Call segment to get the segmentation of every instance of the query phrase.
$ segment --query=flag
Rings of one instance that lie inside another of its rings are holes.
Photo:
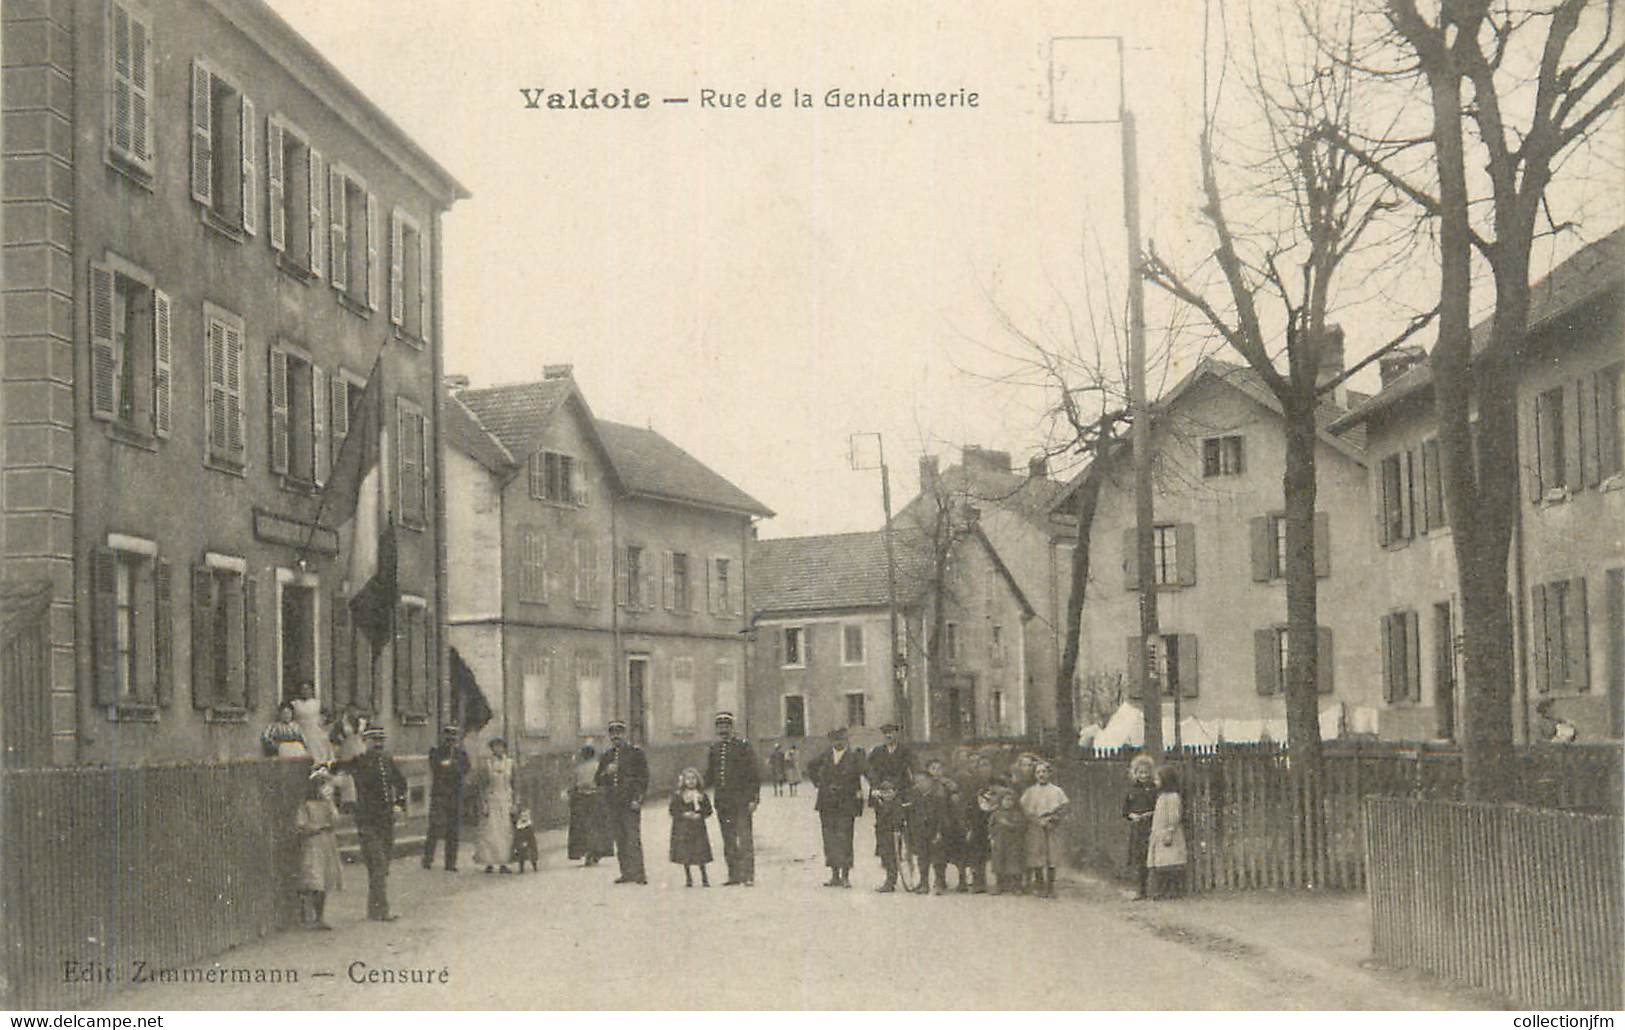
[[[353,625],[365,633],[375,651],[391,638],[393,610],[398,601],[395,531],[383,479],[388,465],[388,439],[385,431],[384,396],[380,358],[369,375],[359,403],[350,420],[350,430],[344,440],[323,494],[321,523],[337,531],[340,543],[340,562],[345,571],[346,599],[350,605]]]
[[[488,724],[493,717],[494,713],[479,686],[472,670],[461,657],[456,648],[449,648],[449,659],[453,711],[464,732],[474,732]]]

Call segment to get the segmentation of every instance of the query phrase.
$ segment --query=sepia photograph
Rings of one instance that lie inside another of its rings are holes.
[[[344,0],[0,0],[0,1010],[142,1014],[517,1011],[956,1014],[1028,1010],[1397,1013],[1589,1029],[1625,1007],[1625,12],[1615,0],[896,0]]]

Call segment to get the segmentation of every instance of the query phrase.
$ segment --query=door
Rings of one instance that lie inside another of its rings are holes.
[[[947,737],[952,740],[964,740],[973,738],[976,734],[975,679],[968,675],[955,675],[946,678],[945,701],[946,705],[945,726]]]
[[[799,738],[806,736],[805,699],[799,695],[787,695],[784,699],[784,737]]]
[[[316,681],[315,589],[293,584],[283,584],[281,596],[281,685],[279,701],[291,699],[301,683]]]
[[[631,657],[628,661],[628,710],[627,719],[629,735],[632,742],[641,746],[646,742],[646,693],[648,673],[648,659],[644,657]]]

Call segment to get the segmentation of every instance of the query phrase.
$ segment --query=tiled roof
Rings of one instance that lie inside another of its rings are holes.
[[[973,463],[950,466],[939,474],[938,481],[949,496],[974,506],[1003,509],[1025,517],[1048,528],[1048,514],[1052,505],[1066,489],[1066,483],[1052,479],[1001,471]],[[915,524],[930,517],[926,509],[923,492],[911,500],[895,517],[903,524]]]
[[[675,500],[763,517],[772,517],[772,511],[655,431],[596,418],[595,426],[616,473],[628,490],[634,493]]]
[[[512,455],[496,436],[486,430],[477,418],[460,399],[458,395],[452,394],[444,407],[442,428],[447,445],[469,457],[491,471],[500,474],[510,471],[516,464]]]
[[[553,414],[574,391],[574,383],[568,379],[551,379],[540,381],[458,391],[456,395],[478,419],[483,427],[498,438],[514,458],[522,461],[537,447]]]
[[[753,609],[768,613],[882,607],[889,603],[885,537],[882,531],[760,540],[751,544],[748,569]],[[899,604],[908,605],[920,596],[927,581],[930,562],[923,538],[917,533],[899,528],[894,536]]]

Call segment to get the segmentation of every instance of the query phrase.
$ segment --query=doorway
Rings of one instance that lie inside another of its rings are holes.
[[[949,738],[955,740],[969,740],[977,736],[976,715],[976,693],[974,676],[961,675],[949,678],[946,692],[947,710],[947,728]]]
[[[785,695],[784,700],[784,736],[790,738],[801,738],[806,736],[806,722],[805,699],[800,695]]]
[[[317,678],[316,591],[315,587],[292,583],[283,583],[281,587],[280,610],[280,677],[279,702],[295,697],[298,685],[307,681],[314,684]]]
[[[630,738],[634,744],[641,746],[646,743],[646,697],[649,660],[647,656],[628,656],[628,700],[627,721]]]

